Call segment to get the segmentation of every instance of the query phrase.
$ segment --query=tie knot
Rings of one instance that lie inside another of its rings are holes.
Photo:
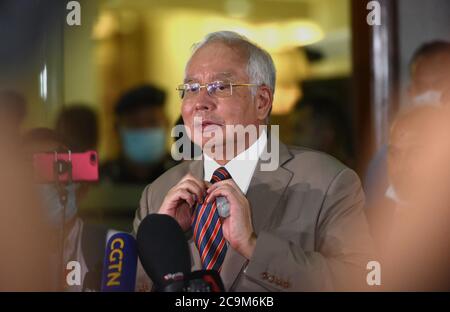
[[[231,176],[227,170],[223,167],[217,168],[214,172],[210,182],[213,184],[220,181],[230,179],[231,177]]]

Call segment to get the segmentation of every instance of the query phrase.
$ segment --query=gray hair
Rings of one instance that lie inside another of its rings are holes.
[[[247,73],[251,83],[259,85],[266,85],[271,91],[273,95],[275,91],[276,71],[272,58],[269,53],[245,37],[235,32],[229,31],[218,31],[206,35],[203,40],[193,46],[193,51],[192,55],[198,50],[209,43],[218,41],[230,45],[237,46],[248,54]],[[256,95],[256,88],[251,88],[252,95]],[[190,59],[186,66],[189,64]]]

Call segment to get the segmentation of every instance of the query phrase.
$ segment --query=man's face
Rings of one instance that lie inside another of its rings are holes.
[[[210,96],[205,89],[201,89],[198,94],[184,98],[182,104],[182,116],[185,124],[190,131],[191,139],[198,145],[204,147],[204,145],[211,137],[211,132],[221,130],[224,136],[224,142],[227,140],[225,132],[225,125],[258,125],[263,122],[257,112],[257,106],[252,95],[249,87],[233,87],[231,96],[223,98],[219,98],[214,96]],[[192,57],[186,69],[186,74],[185,83],[190,83],[197,82],[201,84],[209,83],[215,81],[220,81],[236,83],[250,83],[249,78],[246,71],[247,67],[247,58],[239,49],[217,42],[213,42],[199,49]],[[194,123],[194,117],[201,117],[202,123]]]

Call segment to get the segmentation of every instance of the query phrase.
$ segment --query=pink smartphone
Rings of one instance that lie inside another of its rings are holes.
[[[71,162],[72,170],[72,181],[77,182],[93,182],[98,181],[99,176],[98,171],[98,159],[96,151],[88,151],[81,153],[56,153],[39,153],[33,155],[33,164],[35,176],[38,182],[44,183],[55,182],[55,176],[54,172],[55,168],[54,164],[55,160],[58,161],[58,166],[63,169],[63,173],[59,174],[58,177],[59,181],[66,182],[69,180],[69,174],[66,169],[67,169],[66,164]]]

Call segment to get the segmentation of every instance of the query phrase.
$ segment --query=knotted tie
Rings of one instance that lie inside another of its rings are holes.
[[[216,205],[216,201],[215,200],[207,205],[205,200],[202,204],[198,204],[192,218],[192,223],[194,240],[199,251],[202,263],[202,268],[206,270],[215,270],[219,273],[227,251],[226,241],[223,236],[222,227]],[[220,167],[214,172],[210,182],[213,184],[219,181],[230,179],[231,177],[227,170],[223,167]]]

